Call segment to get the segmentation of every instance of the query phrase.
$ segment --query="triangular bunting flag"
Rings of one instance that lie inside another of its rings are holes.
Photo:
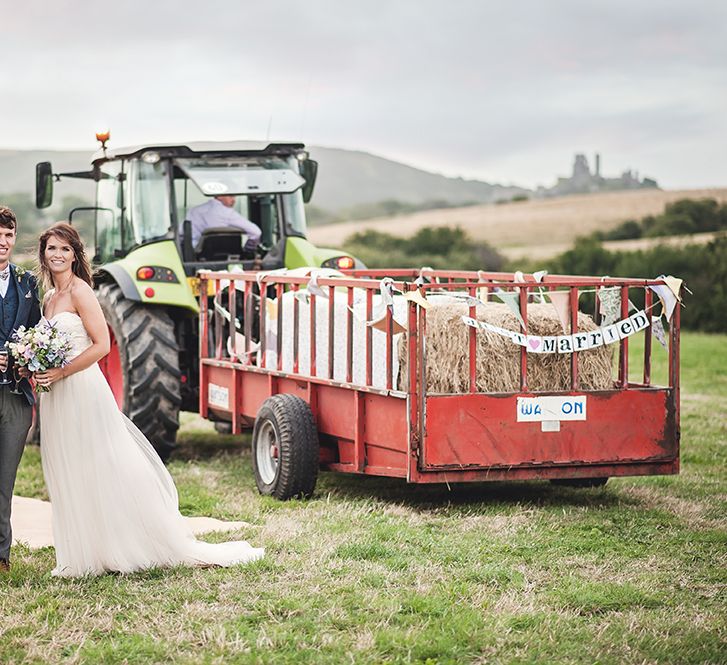
[[[669,286],[665,285],[653,285],[648,287],[656,293],[663,306],[663,312],[666,318],[667,322],[671,319],[674,310],[677,303],[677,298],[674,294]]]
[[[386,313],[381,318],[367,322],[369,323],[366,324],[370,327],[378,330],[385,333],[387,329]],[[395,334],[406,332],[406,328],[403,326],[392,317],[392,333]]]
[[[515,314],[524,331],[525,329],[525,324],[521,315],[519,305],[519,294],[514,292],[510,292],[499,290],[494,295],[499,298],[502,302],[508,306],[511,311]]]
[[[406,300],[413,302],[417,304],[422,308],[427,309],[430,307],[430,303],[422,293],[418,289],[412,291],[406,292],[403,297]]]
[[[550,291],[548,295],[562,326],[564,334],[568,333],[570,317],[570,293],[567,291]]]
[[[663,278],[666,284],[672,292],[679,302],[683,301],[682,300],[680,292],[683,284],[683,280],[670,275]]]
[[[319,297],[328,299],[329,295],[322,287],[318,285],[318,278],[321,274],[317,271],[315,271],[311,274],[307,288],[308,292],[312,295]],[[325,277],[327,275],[321,275]]]

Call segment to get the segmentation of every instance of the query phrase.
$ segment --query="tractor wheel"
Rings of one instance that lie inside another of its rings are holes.
[[[592,488],[605,486],[609,478],[607,477],[596,477],[592,478],[566,479],[551,479],[550,481],[553,485],[579,488]]]
[[[317,479],[319,464],[319,448],[318,435],[312,412],[308,404],[300,398],[289,394],[277,394],[265,400],[257,414],[252,439],[252,449],[253,469],[259,493],[284,500],[294,497],[308,498],[312,495]]]
[[[176,435],[179,425],[179,413],[181,402],[180,390],[181,374],[179,368],[178,348],[172,321],[166,312],[125,298],[117,285],[112,282],[99,285],[97,296],[107,322],[111,339],[111,350],[100,364],[120,408],[146,436],[164,462],[176,446]]]

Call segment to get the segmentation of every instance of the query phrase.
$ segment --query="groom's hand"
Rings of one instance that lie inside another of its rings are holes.
[[[0,355],[0,372],[4,372],[7,370],[8,366],[8,356],[6,355]]]
[[[26,366],[19,366],[16,370],[17,373],[20,378],[29,378],[33,375],[31,373]]]

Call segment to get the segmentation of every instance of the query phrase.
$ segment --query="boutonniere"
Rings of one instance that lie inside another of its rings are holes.
[[[15,271],[18,282],[19,283],[20,283],[27,272],[27,270],[21,266],[15,266]]]

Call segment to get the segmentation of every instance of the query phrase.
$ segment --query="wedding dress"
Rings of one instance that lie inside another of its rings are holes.
[[[195,539],[179,511],[177,490],[169,473],[146,438],[120,410],[98,365],[93,365],[53,384],[50,392],[40,395],[41,452],[43,470],[52,506],[52,521],[57,563],[52,575],[71,577],[101,574],[108,571],[129,572],[155,567],[181,564],[226,566],[253,561],[263,556],[264,549],[254,548],[244,541],[209,544]],[[73,342],[71,357],[76,357],[92,343],[78,314],[66,311],[59,313],[50,320],[58,329],[70,335]]]

